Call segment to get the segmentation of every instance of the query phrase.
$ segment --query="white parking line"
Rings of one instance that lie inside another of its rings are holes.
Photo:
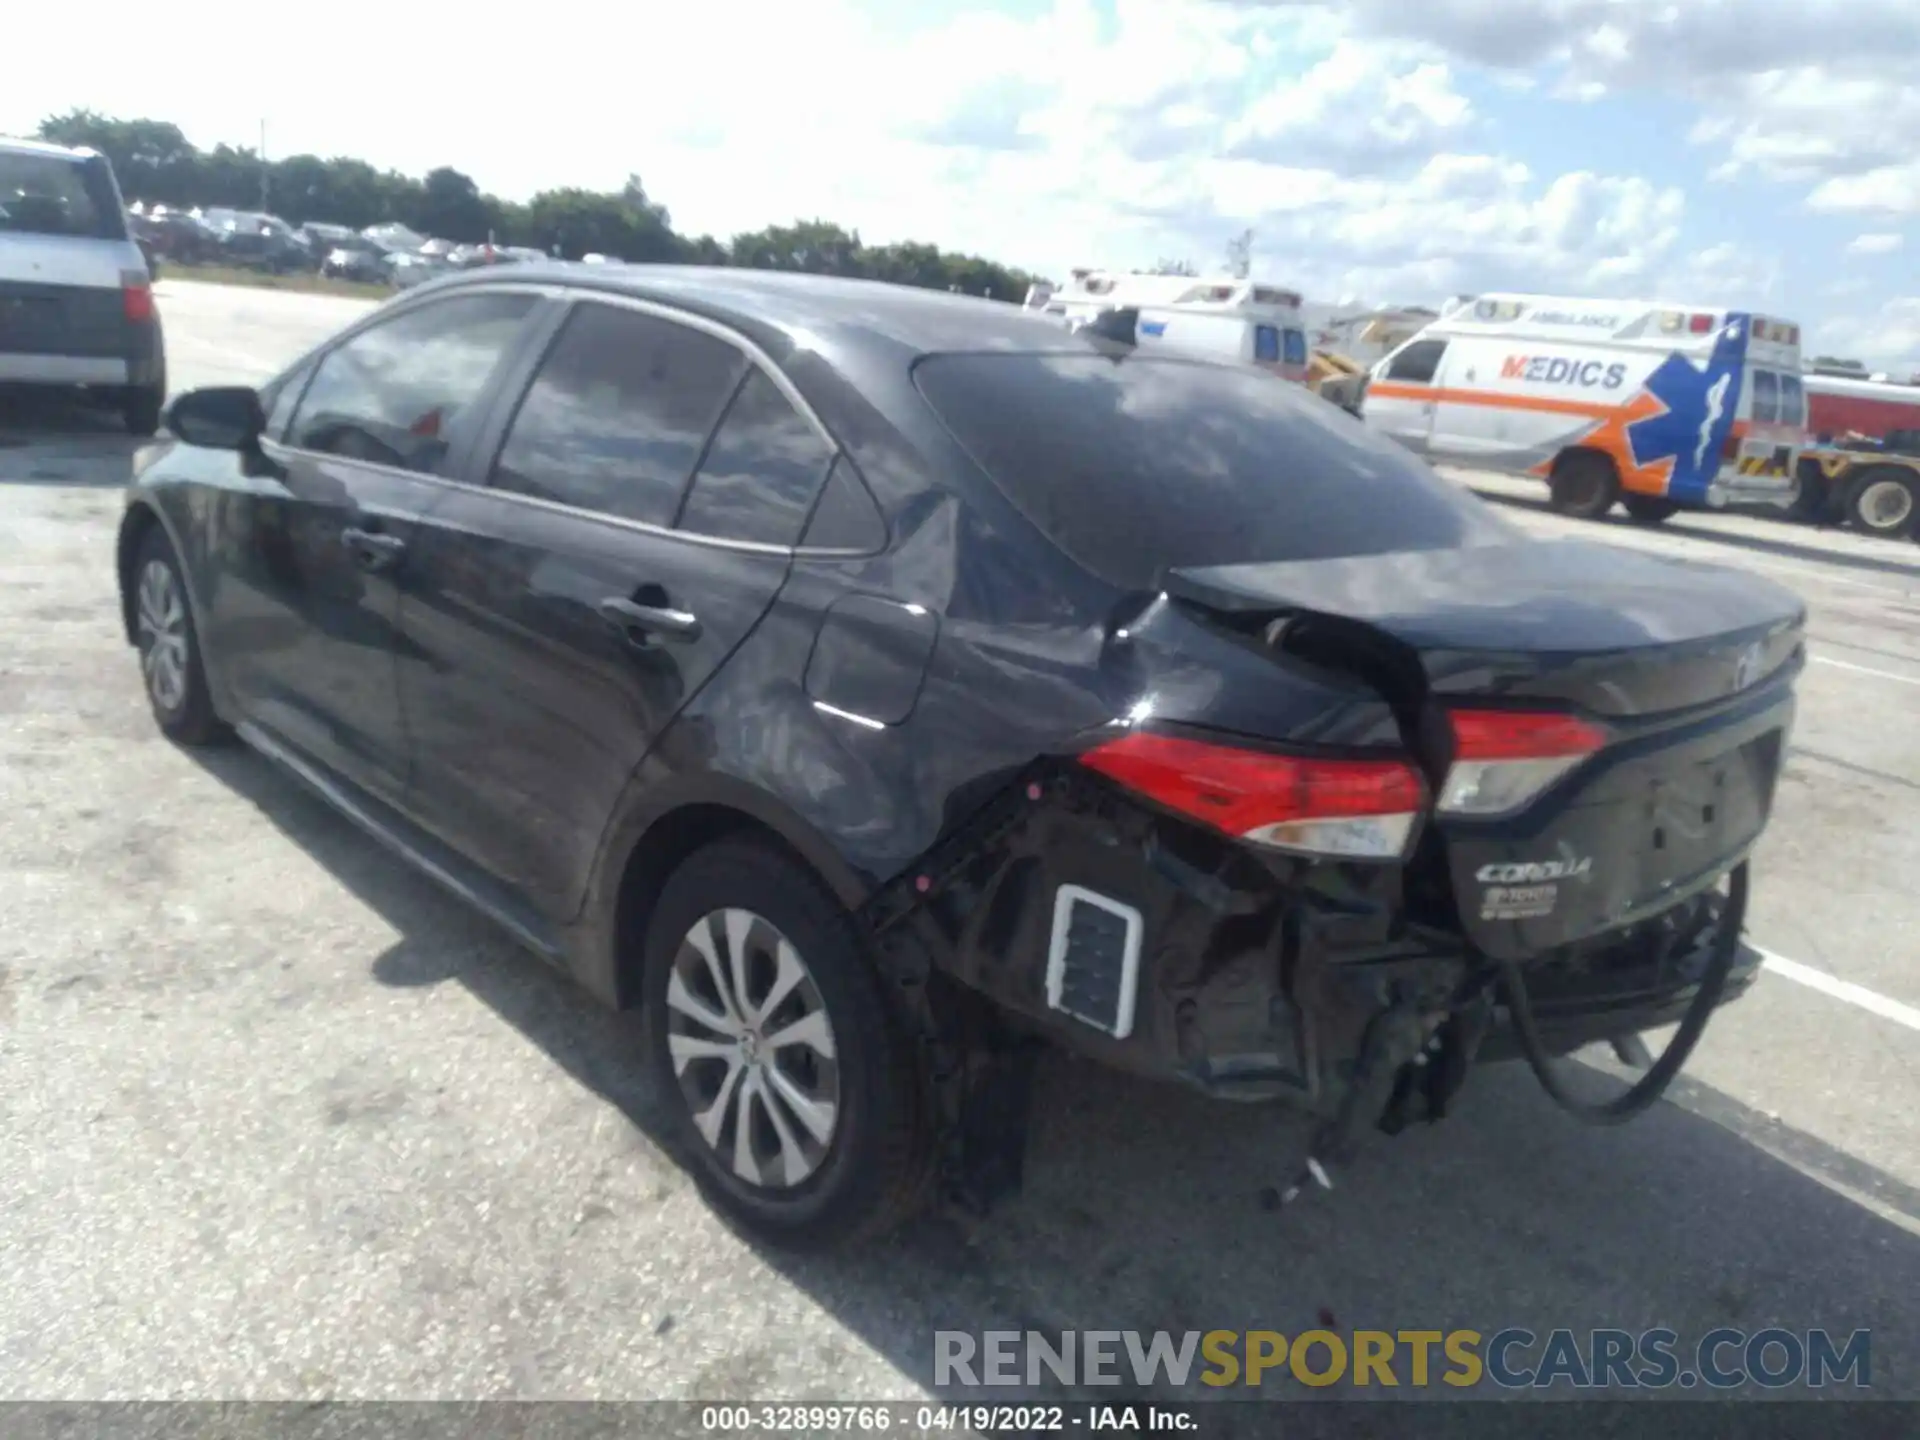
[[[1888,671],[1822,656],[1811,656],[1811,660],[1815,663],[1827,665],[1909,685],[1920,685],[1920,677],[1907,676]]]
[[[1920,1010],[1812,967],[1757,947],[1767,971],[1862,1009],[1920,1033]]]

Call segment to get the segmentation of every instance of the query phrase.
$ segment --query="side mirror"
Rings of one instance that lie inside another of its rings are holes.
[[[200,447],[250,453],[256,450],[266,423],[258,392],[250,387],[208,387],[183,393],[172,402],[166,416],[166,429],[186,443]]]

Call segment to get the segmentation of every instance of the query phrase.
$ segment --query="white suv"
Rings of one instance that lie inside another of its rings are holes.
[[[85,386],[111,398],[134,435],[152,435],[158,428],[167,390],[164,343],[147,264],[128,228],[124,203],[107,159],[96,152],[31,141],[0,139],[0,385]]]

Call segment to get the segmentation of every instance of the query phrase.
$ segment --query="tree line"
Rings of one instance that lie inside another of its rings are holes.
[[[311,221],[354,227],[398,222],[424,235],[457,242],[530,246],[574,260],[595,252],[634,262],[711,264],[841,275],[1020,300],[1034,277],[996,262],[914,241],[874,246],[837,224],[813,218],[726,238],[675,232],[668,209],[648,195],[638,174],[617,191],[562,188],[539,192],[524,202],[483,193],[471,177],[448,166],[414,177],[354,158],[296,155],[265,163],[256,151],[223,143],[202,151],[171,121],[111,118],[83,109],[46,119],[39,128],[40,137],[60,144],[91,147],[108,157],[129,203],[266,210],[296,225]]]

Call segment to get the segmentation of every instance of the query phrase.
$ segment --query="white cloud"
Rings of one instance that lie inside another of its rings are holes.
[[[21,72],[0,95],[0,129],[70,106],[175,118],[197,143],[251,143],[265,114],[273,153],[355,154],[411,172],[450,163],[508,197],[568,183],[611,188],[635,170],[682,229],[723,235],[807,216],[840,221],[871,241],[924,239],[1057,274],[1075,263],[1135,264],[1174,254],[1214,266],[1231,234],[1251,225],[1261,272],[1319,294],[1418,300],[1496,286],[1598,292],[1775,282],[1765,256],[1680,249],[1687,204],[1682,189],[1580,166],[1538,173],[1496,152],[1462,87],[1461,62],[1499,65],[1502,85],[1615,96],[1649,63],[1647,15],[1676,8],[1564,0],[1495,9],[1463,0],[1260,5],[1191,0],[1037,0],[1033,14],[881,7],[876,0],[709,0],[605,27],[601,43],[526,54],[497,26],[449,26],[438,12],[403,7],[385,16],[378,46],[326,27],[300,29],[303,72],[353,75],[357,92],[381,102],[341,104],[244,67],[215,86],[180,86],[195,57],[191,41],[162,28],[135,53],[105,53],[81,75]],[[60,23],[32,8],[9,20],[8,41],[31,54],[61,44]],[[260,33],[257,6],[203,0],[197,30]],[[1732,149],[1743,119],[1726,115],[1714,143]]]
[[[1817,208],[1912,213],[1920,209],[1920,170],[1911,161],[1908,137],[1920,132],[1920,90],[1911,85],[1914,60],[1920,53],[1920,7],[1911,0],[1692,0],[1659,4],[1648,0],[1534,0],[1523,7],[1476,0],[1341,0],[1359,33],[1422,42],[1451,57],[1503,73],[1549,71],[1558,77],[1552,93],[1575,100],[1629,92],[1675,94],[1699,104],[1704,116],[1692,134],[1696,143],[1722,146],[1717,179],[1749,172],[1812,184]],[[1259,8],[1264,0],[1226,0]],[[1282,6],[1315,0],[1265,0]]]
[[[1895,298],[1870,312],[1831,316],[1812,328],[1810,337],[1817,352],[1859,358],[1870,366],[1898,377],[1920,374],[1920,295]]]
[[[1859,174],[1835,177],[1824,181],[1813,190],[1807,202],[1810,209],[1828,212],[1875,212],[1897,215],[1920,215],[1920,161],[1884,166]]]
[[[1904,245],[1904,236],[1898,233],[1879,232],[1862,234],[1854,238],[1846,247],[1847,253],[1862,255],[1881,255],[1893,253]]]

